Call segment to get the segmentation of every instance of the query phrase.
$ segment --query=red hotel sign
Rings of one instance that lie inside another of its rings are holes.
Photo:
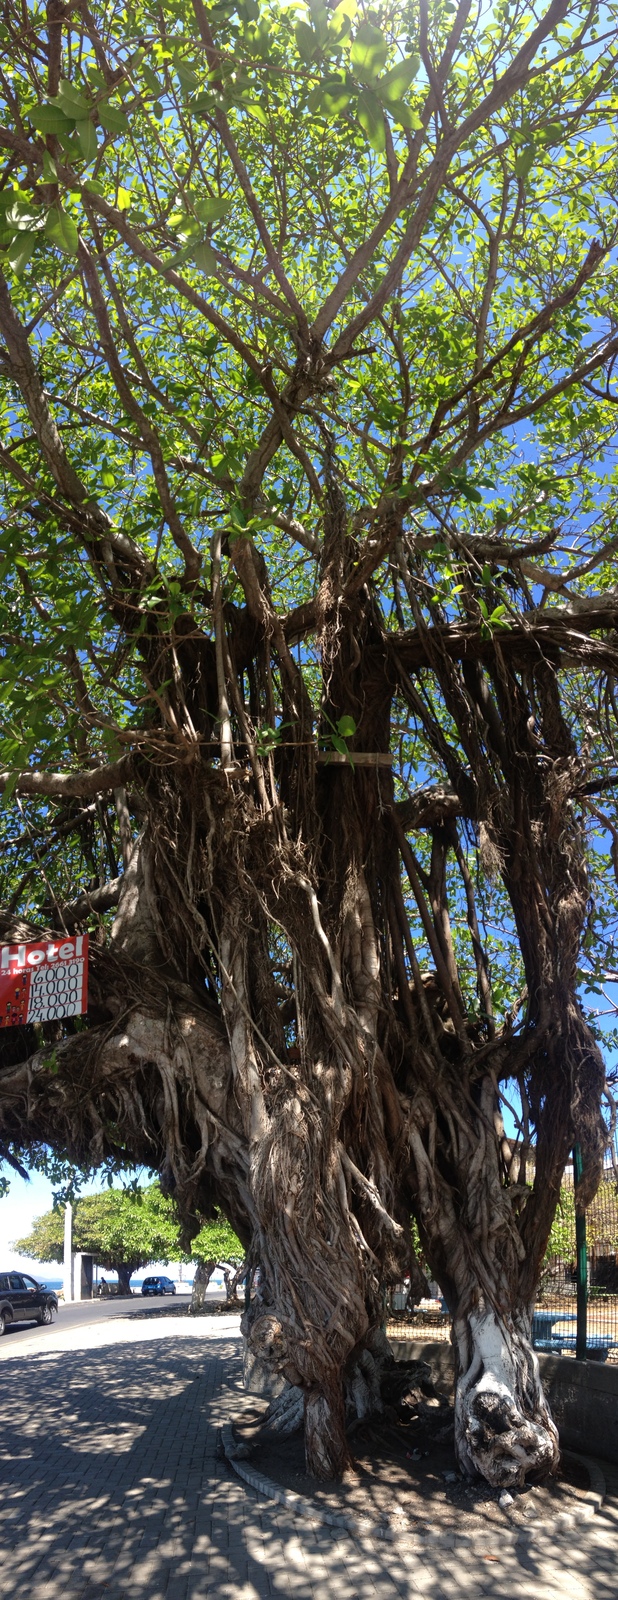
[[[87,1010],[88,935],[73,937],[59,935],[54,939],[0,946],[0,1027],[8,1027],[30,1022],[40,1022],[80,1015]]]

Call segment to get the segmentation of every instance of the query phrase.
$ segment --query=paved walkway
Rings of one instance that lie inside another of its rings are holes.
[[[320,1528],[254,1496],[229,1471],[218,1449],[218,1427],[241,1406],[238,1318],[207,1322],[166,1316],[162,1321],[132,1318],[78,1330],[56,1331],[39,1351],[1,1348],[0,1361],[0,1592],[3,1600],[229,1600],[474,1600],[613,1600],[618,1593],[618,1472],[610,1475],[612,1492],[605,1512],[559,1541],[539,1540],[526,1552],[502,1549],[493,1535],[485,1551],[412,1549]]]

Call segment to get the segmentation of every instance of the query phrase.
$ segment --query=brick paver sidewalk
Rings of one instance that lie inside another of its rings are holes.
[[[494,1535],[485,1550],[421,1550],[323,1529],[258,1499],[232,1476],[218,1449],[218,1427],[241,1406],[239,1341],[235,1326],[168,1317],[159,1321],[121,1321],[51,1337],[43,1350],[31,1342],[26,1353],[4,1340],[0,1360],[0,1595],[6,1600],[179,1600],[290,1600],[416,1600],[476,1600],[616,1600],[618,1589],[618,1492],[602,1514],[559,1541],[537,1540],[528,1551],[501,1549]]]

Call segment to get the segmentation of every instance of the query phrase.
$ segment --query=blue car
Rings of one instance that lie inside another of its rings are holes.
[[[162,1275],[148,1277],[142,1281],[142,1295],[162,1295],[171,1294],[175,1295],[176,1291],[175,1285],[169,1277]]]

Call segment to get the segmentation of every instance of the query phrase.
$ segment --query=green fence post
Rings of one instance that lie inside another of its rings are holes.
[[[576,1360],[585,1360],[587,1349],[587,1302],[588,1298],[587,1265],[586,1220],[585,1212],[579,1213],[576,1206],[575,1228],[576,1232],[577,1285]],[[581,1146],[576,1144],[573,1150],[574,1182],[575,1192],[581,1179],[583,1168]]]

